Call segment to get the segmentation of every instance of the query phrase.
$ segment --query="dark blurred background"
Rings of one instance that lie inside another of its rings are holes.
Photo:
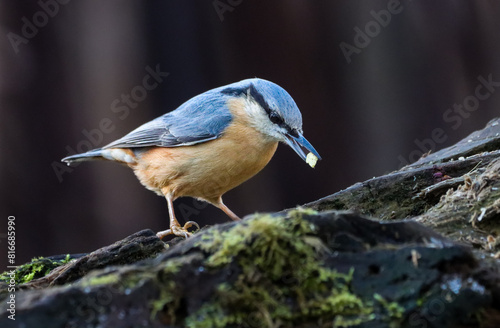
[[[225,203],[240,217],[254,212],[277,211],[312,201],[364,180],[389,172],[417,159],[422,153],[451,145],[497,116],[500,99],[500,9],[499,1],[310,1],[302,0],[260,1],[238,0],[194,1],[70,1],[66,0],[4,1],[0,2],[0,179],[2,216],[0,220],[0,272],[6,263],[6,233],[8,216],[16,216],[16,265],[37,256],[91,251],[145,228],[157,231],[168,228],[168,212],[165,200],[142,187],[130,169],[113,163],[89,162],[70,169],[58,162],[70,153],[100,147],[122,136],[139,125],[175,108],[191,97],[209,89],[251,77],[261,77],[278,83],[292,95],[302,112],[305,135],[324,158],[313,170],[290,149],[282,145],[269,165],[257,176],[225,195]],[[218,209],[200,206],[189,198],[176,201],[176,210],[180,220],[195,220],[202,224],[226,222],[228,218]],[[151,69],[163,72],[155,88],[144,91],[142,81]]]

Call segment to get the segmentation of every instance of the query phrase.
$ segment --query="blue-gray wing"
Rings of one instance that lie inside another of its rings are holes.
[[[107,145],[102,148],[125,148],[148,147],[152,146],[167,147],[186,146],[204,142],[220,137],[232,119],[231,113],[226,106],[227,96],[221,94],[214,89],[197,96],[187,101],[175,110],[144,124],[123,137]]]

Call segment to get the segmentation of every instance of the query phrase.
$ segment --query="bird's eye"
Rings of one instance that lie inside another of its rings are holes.
[[[280,125],[283,123],[283,119],[276,113],[275,112],[271,112],[269,115],[269,119],[270,119],[272,123]]]

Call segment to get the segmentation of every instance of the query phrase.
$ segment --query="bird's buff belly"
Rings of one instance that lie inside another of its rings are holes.
[[[226,192],[236,187],[253,176],[265,167],[275,153],[278,143],[274,141],[253,143],[231,138],[223,137],[212,141],[190,146],[170,148],[155,147],[139,155],[136,164],[132,166],[136,175],[144,186],[160,195],[168,193],[172,194],[174,198],[186,196],[198,198],[214,203]]]

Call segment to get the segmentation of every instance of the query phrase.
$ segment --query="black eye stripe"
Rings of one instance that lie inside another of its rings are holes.
[[[276,113],[274,112],[272,112],[268,114],[269,118],[270,119],[272,123],[280,125],[280,126],[284,124],[284,122],[282,118]]]
[[[283,127],[288,128],[283,119],[279,114],[274,111],[272,111],[262,95],[253,85],[250,85],[249,90],[249,92],[252,97],[261,106],[266,112],[271,122],[278,125]]]
[[[245,94],[246,94],[247,89],[245,88],[237,88],[229,87],[219,91],[223,94],[229,95],[237,97],[241,96]]]
[[[220,92],[227,95],[238,97],[248,94],[265,110],[268,115],[270,115],[271,111],[270,107],[269,106],[265,100],[262,94],[255,88],[253,84],[250,84],[250,86],[246,88],[235,88],[229,87],[222,90]]]
[[[299,134],[297,130],[289,128],[288,131],[288,133],[294,137],[298,138],[299,136]]]
[[[249,93],[252,98],[265,110],[268,115],[270,115],[271,111],[270,107],[269,106],[265,100],[262,94],[251,84],[249,88]]]
[[[253,84],[249,84],[251,85],[247,88],[226,88],[220,91],[221,93],[233,96],[239,97],[248,94],[265,110],[271,122],[280,126],[284,128],[288,131],[293,135],[296,135],[296,131],[291,129],[284,121],[282,117],[277,113],[271,109],[265,100],[263,95],[255,88]]]

